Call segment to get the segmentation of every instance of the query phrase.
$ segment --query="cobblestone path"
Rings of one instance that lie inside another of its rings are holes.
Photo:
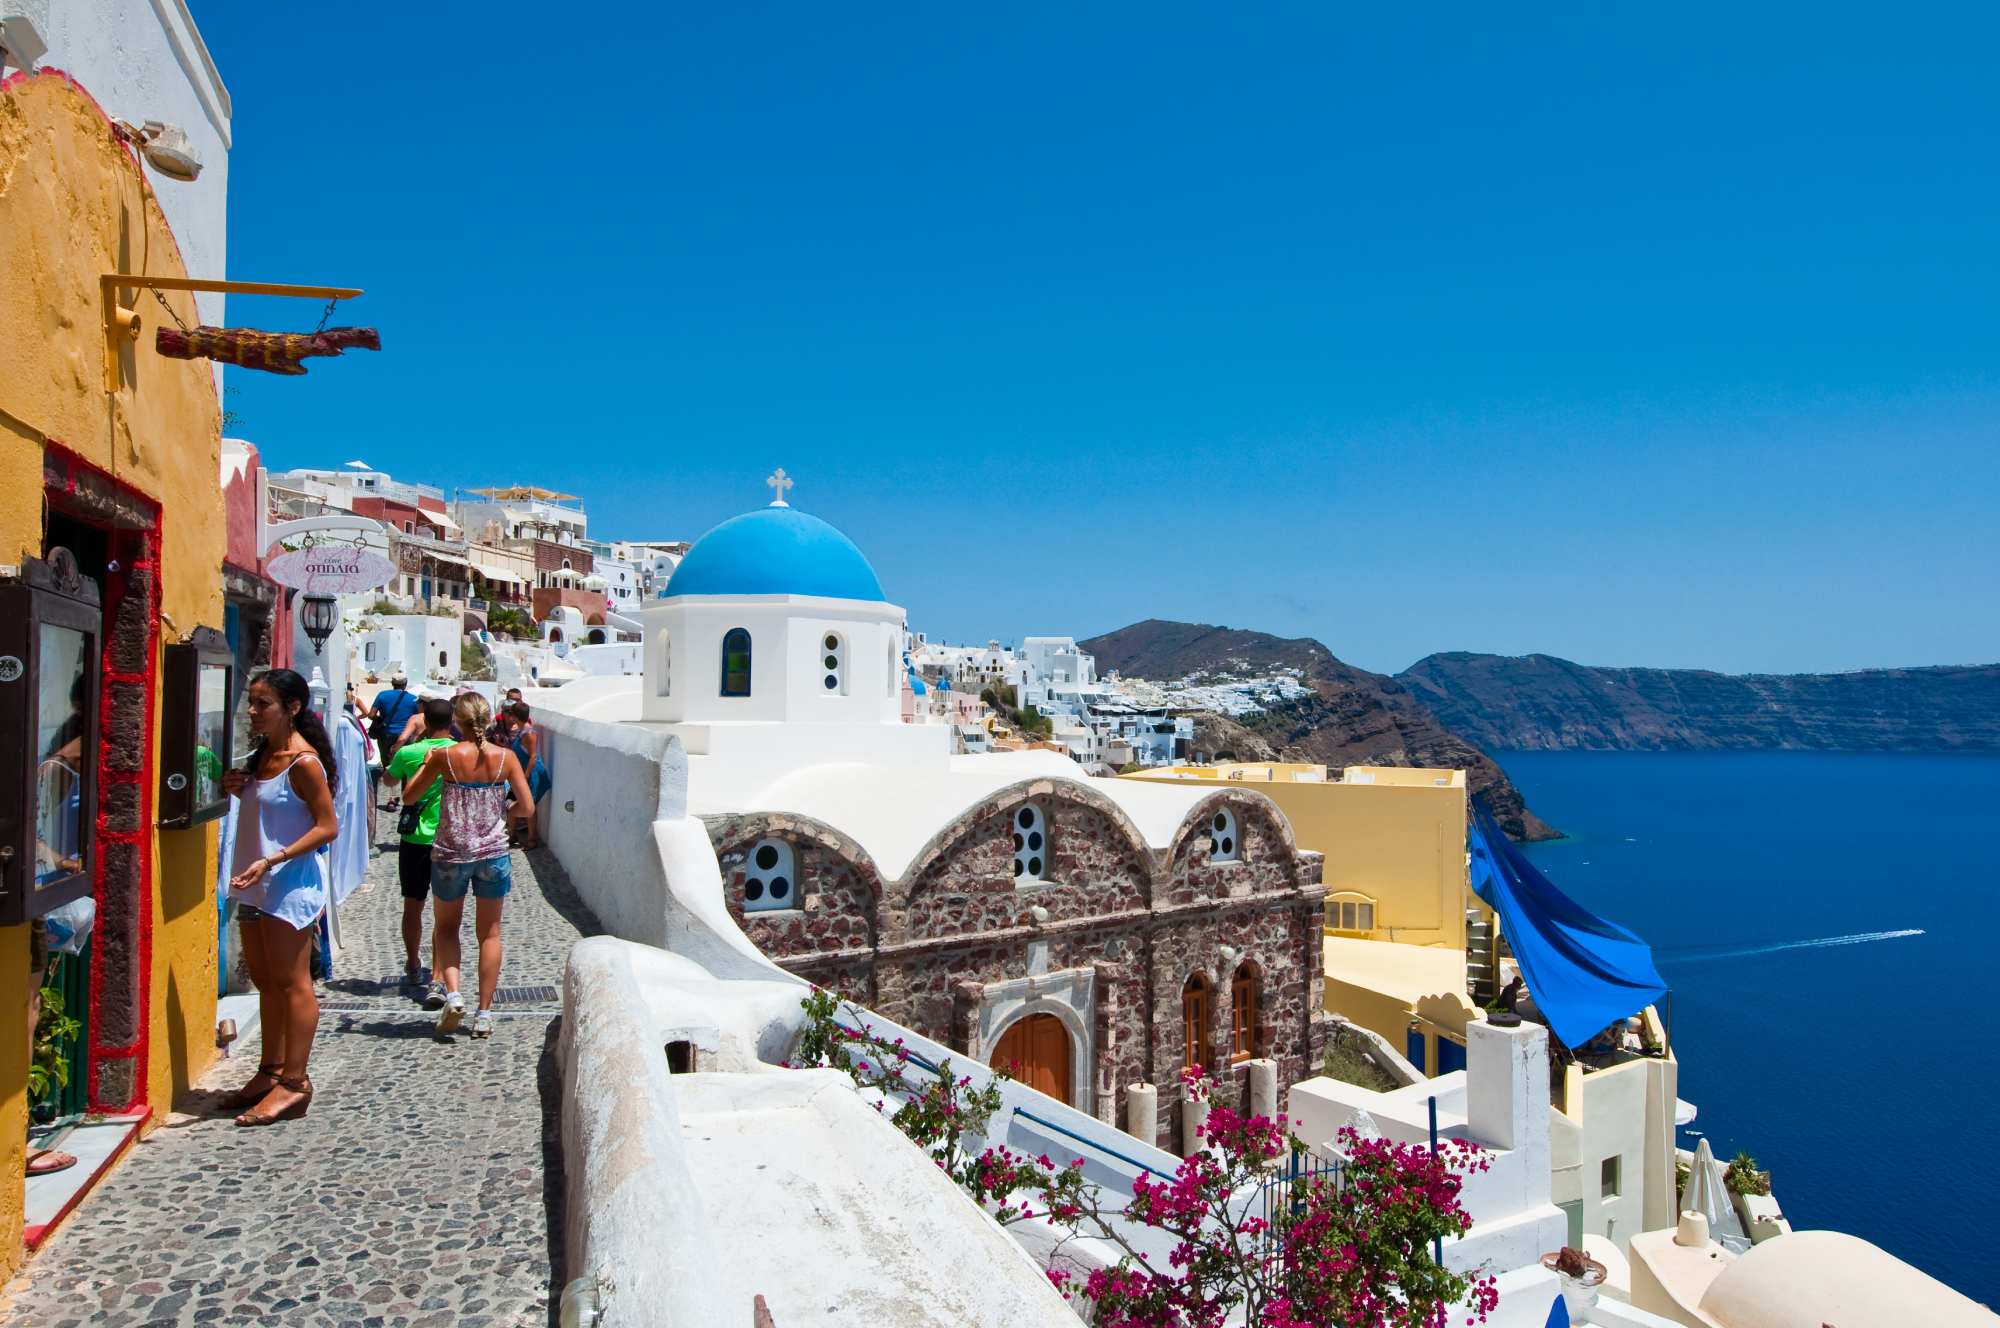
[[[402,964],[392,815],[380,823],[385,849],[342,911],[345,947],[327,984],[312,1065],[316,1096],[308,1118],[263,1129],[239,1130],[208,1106],[255,1069],[256,1039],[206,1077],[181,1116],[138,1146],[0,1295],[0,1322],[46,1328],[170,1328],[247,1323],[375,1328],[538,1328],[555,1323],[551,1290],[562,1240],[555,1039],[562,965],[576,937],[599,931],[548,851],[514,854],[496,1032],[482,1043],[460,1031],[448,1045],[432,1036],[434,1017],[398,987]],[[464,923],[465,992],[477,992],[470,906]]]

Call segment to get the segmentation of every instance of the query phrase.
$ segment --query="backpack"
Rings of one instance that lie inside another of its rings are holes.
[[[386,717],[378,715],[370,720],[368,731],[368,736],[378,742],[386,740],[392,736],[388,730]],[[399,697],[407,697],[407,693],[399,690],[394,694]],[[400,700],[395,707],[384,707],[384,709],[400,708]]]

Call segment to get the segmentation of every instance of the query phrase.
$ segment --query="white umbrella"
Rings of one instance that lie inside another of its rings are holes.
[[[1698,1142],[1690,1168],[1689,1178],[1680,1205],[1681,1210],[1701,1213],[1707,1220],[1711,1237],[1732,1251],[1741,1253],[1751,1246],[1745,1234],[1724,1181],[1724,1169],[1714,1156],[1709,1140],[1704,1137]]]

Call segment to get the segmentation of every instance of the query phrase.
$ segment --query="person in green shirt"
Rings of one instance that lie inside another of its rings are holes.
[[[438,825],[440,800],[443,787],[441,780],[433,785],[418,802],[403,809],[399,821],[400,838],[398,860],[400,890],[403,899],[402,936],[406,952],[406,985],[415,988],[425,979],[419,960],[424,904],[432,882],[432,848]],[[422,767],[431,749],[452,743],[452,713],[450,701],[434,697],[425,701],[420,711],[425,728],[421,736],[398,747],[390,759],[385,778],[398,789]],[[442,987],[433,980],[425,996],[426,1003],[443,1003]]]

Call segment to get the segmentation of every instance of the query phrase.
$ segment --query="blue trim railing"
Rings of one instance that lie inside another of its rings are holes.
[[[1157,1169],[1023,1108],[1016,1108],[1013,1114],[1062,1135],[1093,1151],[1116,1159],[1148,1175],[1161,1175]]]
[[[1163,1176],[1167,1173],[1022,1107],[1014,1107],[1012,1113],[1073,1141],[1093,1153],[1114,1159],[1146,1175]],[[906,1047],[897,1047],[896,1051],[900,1058],[936,1076],[942,1073],[940,1067],[918,1053]],[[840,1024],[841,1030],[855,1036],[877,1036],[872,1032]]]

